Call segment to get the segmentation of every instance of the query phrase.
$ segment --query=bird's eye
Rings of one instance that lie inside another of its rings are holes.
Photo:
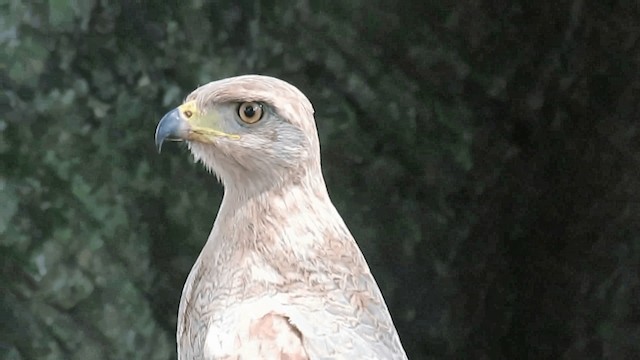
[[[245,102],[241,103],[238,109],[238,113],[241,120],[246,123],[251,124],[258,122],[262,117],[263,113],[262,104],[255,102]]]

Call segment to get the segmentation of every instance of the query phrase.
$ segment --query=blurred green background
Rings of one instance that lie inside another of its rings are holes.
[[[300,88],[313,101],[321,139],[324,171],[332,198],[358,241],[384,293],[407,352],[411,359],[639,359],[640,355],[640,10],[637,1],[382,1],[218,1],[0,0],[0,359],[175,359],[175,324],[182,284],[210,229],[223,191],[213,176],[191,161],[184,146],[170,145],[158,156],[152,139],[158,119],[200,84],[234,75],[259,72],[285,79]]]

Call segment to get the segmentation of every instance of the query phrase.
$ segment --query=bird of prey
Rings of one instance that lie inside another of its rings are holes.
[[[381,293],[357,244],[329,197],[321,171],[320,146],[311,103],[300,90],[287,82],[271,77],[256,75],[245,75],[212,82],[195,89],[181,105],[165,115],[156,128],[155,141],[159,151],[165,140],[185,141],[195,159],[217,175],[226,190],[211,232],[184,285],[178,313],[177,336],[178,358],[182,360],[205,359],[349,359],[406,359],[406,355]]]

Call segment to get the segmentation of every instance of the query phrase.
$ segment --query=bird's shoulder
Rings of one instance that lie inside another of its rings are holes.
[[[183,358],[222,359],[249,358],[272,359],[342,359],[349,360],[353,358],[381,359],[404,359],[402,350],[394,347],[395,329],[384,324],[360,319],[349,310],[350,306],[347,299],[335,294],[329,295],[329,301],[320,297],[314,297],[291,299],[281,293],[270,296],[244,300],[228,306],[220,315],[209,319],[208,324],[195,334],[198,340],[183,338],[183,351],[188,351],[190,355]]]
[[[385,359],[404,359],[405,355],[399,342],[398,336],[385,304],[372,276],[366,272],[358,276],[345,277],[320,291],[294,291],[281,289],[257,294],[247,298],[218,291],[214,294],[209,282],[196,276],[191,280],[199,280],[188,299],[183,298],[181,305],[178,340],[182,345],[181,353],[188,351],[193,354],[183,359],[198,358],[193,355],[200,353],[203,359],[216,359],[245,354],[240,358],[272,358],[267,356],[248,356],[258,349],[275,349],[288,354],[290,359],[305,359],[305,355],[313,359],[347,359],[352,358]]]

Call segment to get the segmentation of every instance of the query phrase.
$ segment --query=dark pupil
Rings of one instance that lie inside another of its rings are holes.
[[[255,108],[252,106],[249,105],[245,107],[244,112],[245,115],[250,118],[254,116],[256,112],[255,113]]]

